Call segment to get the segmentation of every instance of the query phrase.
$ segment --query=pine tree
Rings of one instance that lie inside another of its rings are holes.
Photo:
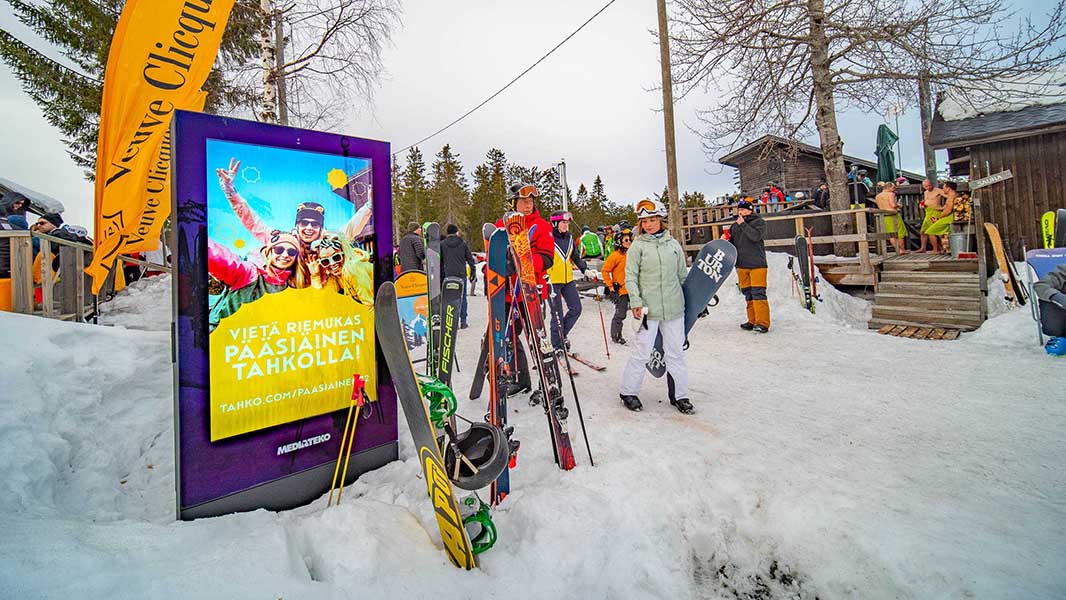
[[[589,193],[584,183],[580,183],[573,201],[570,206],[570,210],[576,223],[582,226],[587,225],[592,228],[595,228],[596,224],[590,220]]]
[[[394,243],[397,243],[403,233],[400,228],[406,225],[407,221],[401,211],[402,196],[401,175],[398,160],[395,155],[392,156],[391,173],[391,189]]]
[[[19,20],[52,45],[71,63],[71,67],[51,59],[19,40],[6,30],[0,30],[0,56],[19,79],[23,88],[39,106],[48,122],[62,133],[68,153],[74,162],[85,169],[87,178],[93,179],[105,69],[113,32],[126,0],[54,0],[43,4],[21,0],[7,0]],[[235,5],[221,45],[219,58],[204,87],[208,93],[205,112],[223,111],[252,101],[246,91],[236,83],[236,67],[252,62],[258,51],[255,23],[258,18],[258,2],[238,1]]]
[[[592,190],[589,196],[589,204],[588,219],[598,226],[607,222],[607,212],[610,206],[609,201],[605,193],[603,183],[601,177],[597,175],[593,184]]]
[[[508,167],[506,157],[501,150],[494,148],[486,154],[486,162],[476,167],[473,174],[474,186],[469,205],[463,215],[463,229],[468,232],[480,232],[483,223],[494,223],[502,216],[507,206],[508,185],[507,180]],[[473,240],[468,234],[468,241]],[[480,238],[480,234],[472,237]]]
[[[703,207],[708,205],[706,197],[702,192],[696,191],[684,192],[681,198],[681,207],[688,208]]]
[[[431,203],[429,203],[430,213],[440,222],[444,224],[454,223],[461,226],[465,231],[471,231],[465,225],[460,223],[460,209],[465,205],[469,195],[465,176],[458,154],[453,154],[449,144],[445,144],[437,155],[432,167],[432,186],[430,192]]]
[[[401,173],[401,198],[402,214],[409,215],[409,219],[421,224],[424,218],[430,217],[424,210],[429,200],[429,189],[426,178],[425,170],[425,164],[420,151],[417,147],[412,147],[408,153],[406,165]]]

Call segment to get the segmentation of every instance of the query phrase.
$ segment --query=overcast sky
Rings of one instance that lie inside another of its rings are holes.
[[[545,167],[566,158],[568,182],[573,190],[601,174],[610,200],[629,203],[662,190],[665,184],[665,159],[658,58],[659,54],[652,30],[658,25],[654,0],[619,0],[570,41],[496,99],[443,134],[421,145],[428,163],[445,142],[460,154],[469,175],[491,147],[500,147],[512,162]],[[384,58],[388,71],[379,88],[373,110],[355,106],[342,133],[390,141],[396,151],[428,135],[473,107],[539,58],[603,5],[606,0],[574,1],[464,0],[461,15],[452,3],[427,0],[405,0],[403,22]],[[8,68],[0,63],[0,104],[6,143],[0,145],[0,175],[60,200],[67,206],[67,220],[92,228],[92,187],[67,155],[57,130],[49,126]],[[678,101],[675,110],[680,189],[701,191],[710,197],[734,191],[733,170],[704,155],[698,137],[688,129],[697,124],[694,111],[701,107],[698,97]],[[874,160],[875,134],[883,116],[846,113],[838,116],[846,154]],[[917,109],[911,108],[899,120],[903,169],[923,171]],[[7,3],[1,4],[0,24],[41,49],[47,46],[15,22]],[[804,140],[817,145],[817,138]]]

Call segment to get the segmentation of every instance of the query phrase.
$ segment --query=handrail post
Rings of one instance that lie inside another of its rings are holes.
[[[863,274],[871,274],[873,270],[870,258],[869,242],[868,238],[866,209],[857,209],[855,213],[855,217],[857,233],[861,236],[860,241],[856,242],[858,246],[858,252]]]
[[[51,242],[46,239],[40,239],[41,273],[42,307],[44,317],[49,318],[54,318],[55,314],[54,299],[54,275],[52,269],[52,262],[53,258],[51,246]]]
[[[33,282],[32,264],[33,262],[32,239],[29,235],[8,238],[11,245],[10,261],[12,304],[13,312],[23,314],[32,314],[34,307]]]
[[[888,249],[888,241],[881,237],[881,234],[888,232],[885,223],[886,215],[880,213],[875,216],[875,230],[879,238],[877,241],[878,252],[881,257],[887,257]],[[896,219],[902,219],[902,214],[898,211]]]
[[[85,262],[84,251],[79,248],[75,250],[75,272],[70,274],[75,280],[75,300],[76,312],[74,318],[75,322],[84,322],[85,306],[85,281],[86,277],[84,273],[85,267]]]

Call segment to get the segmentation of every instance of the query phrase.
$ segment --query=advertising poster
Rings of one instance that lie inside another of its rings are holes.
[[[395,455],[396,407],[391,387],[381,384],[374,334],[374,289],[390,272],[382,267],[392,256],[379,256],[377,248],[391,248],[388,144],[183,112],[174,120],[178,273],[175,296],[178,315],[178,417],[179,511],[225,499],[214,508],[191,511],[193,516],[253,508],[298,505],[320,490],[322,476],[337,458],[355,373],[366,381],[367,417],[358,427],[353,456],[358,472],[364,471],[354,454],[382,446]],[[269,500],[263,501],[267,483],[276,486]],[[304,473],[300,484],[283,480]],[[385,223],[384,231],[376,230],[375,223]]]
[[[412,362],[416,364],[426,360],[428,345],[429,312],[427,275],[420,271],[410,271],[399,276],[396,281],[397,299],[397,304],[407,343]]]

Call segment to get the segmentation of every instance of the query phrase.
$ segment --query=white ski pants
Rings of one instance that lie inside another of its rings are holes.
[[[688,374],[683,355],[684,333],[684,317],[668,321],[647,321],[647,329],[638,328],[633,345],[633,349],[623,373],[620,390],[620,395],[638,395],[646,372],[646,363],[651,357],[657,333],[662,330],[665,361],[668,373],[672,376],[675,382],[675,398],[688,398]]]

